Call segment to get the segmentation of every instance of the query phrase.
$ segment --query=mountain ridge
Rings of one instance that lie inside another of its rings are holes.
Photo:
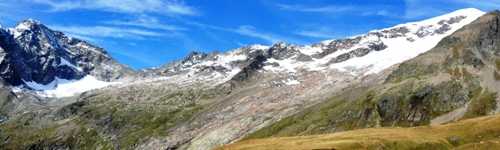
[[[253,45],[226,52],[209,54],[193,53],[180,60],[160,67],[139,72],[140,77],[126,82],[68,97],[56,98],[44,98],[19,92],[1,95],[12,98],[0,101],[0,116],[8,116],[0,124],[0,129],[7,133],[0,136],[0,140],[12,141],[0,145],[14,149],[31,148],[83,148],[96,149],[100,148],[139,149],[208,149],[247,138],[331,132],[382,125],[414,126],[424,124],[438,116],[460,108],[470,102],[469,117],[480,116],[491,112],[490,107],[482,112],[479,106],[491,104],[491,91],[485,90],[483,85],[464,79],[477,74],[467,75],[476,72],[463,70],[481,62],[491,65],[491,61],[478,61],[476,55],[464,55],[459,51],[454,65],[434,64],[447,70],[431,77],[438,69],[421,65],[443,61],[439,59],[421,62],[412,60],[433,51],[432,47],[455,43],[448,35],[462,33],[464,27],[482,17],[484,13],[476,9],[464,9],[426,21],[416,22],[379,30],[348,38],[326,41],[310,45],[296,45],[284,43],[277,43],[270,46]],[[64,67],[80,66],[68,60]],[[408,47],[401,48],[397,43],[410,43]],[[428,78],[437,84],[425,84]],[[427,108],[437,109],[430,112]],[[484,39],[495,39],[489,36]]]
[[[193,78],[198,73],[203,74],[201,78],[218,78],[213,81],[219,84],[229,80],[238,73],[240,78],[252,73],[246,72],[239,73],[245,67],[245,60],[255,59],[256,55],[262,55],[260,65],[265,71],[286,72],[296,72],[298,68],[313,71],[319,71],[327,69],[337,69],[341,71],[357,74],[375,73],[414,56],[420,52],[413,54],[399,54],[385,61],[377,60],[378,56],[374,56],[362,57],[370,53],[375,53],[379,55],[388,55],[383,53],[393,38],[405,37],[409,45],[418,42],[420,38],[431,37],[435,34],[450,33],[446,30],[455,30],[462,25],[449,26],[458,22],[464,25],[471,20],[462,14],[470,15],[471,19],[484,13],[479,10],[470,8],[459,10],[445,15],[418,22],[413,22],[397,25],[391,28],[370,31],[368,34],[355,36],[346,39],[328,40],[315,44],[302,46],[283,43],[276,43],[271,46],[253,45],[236,49],[228,52],[206,54],[197,52],[204,60],[194,62],[188,57],[172,62],[157,68],[146,69],[136,72],[116,62],[101,48],[96,47],[77,39],[65,37],[63,33],[52,31],[38,21],[30,19],[21,22],[15,27],[7,30],[18,43],[27,43],[21,39],[37,37],[24,37],[32,29],[37,31],[37,36],[42,36],[45,41],[37,46],[18,44],[22,49],[41,48],[45,45],[48,52],[60,49],[61,42],[55,40],[55,36],[64,40],[64,45],[71,45],[71,42],[84,42],[80,48],[87,48],[87,50],[98,54],[84,54],[88,55],[96,55],[103,58],[97,58],[93,63],[76,58],[67,58],[70,56],[58,56],[54,62],[61,67],[52,71],[45,70],[40,72],[61,72],[59,75],[37,75],[33,82],[29,77],[18,77],[6,80],[14,86],[25,84],[28,89],[41,90],[57,88],[58,82],[64,83],[77,81],[54,80],[54,76],[58,76],[61,79],[81,79],[87,74],[95,76],[99,80],[106,81],[100,83],[104,85],[109,81],[121,77],[111,74],[122,74],[118,72],[101,68],[97,64],[97,72],[93,65],[97,62],[106,61],[130,75],[135,73],[140,76],[152,78],[164,76],[177,76],[184,73],[187,78]],[[63,46],[62,51],[71,52],[68,46]],[[428,44],[427,48],[419,48],[422,50],[429,49],[435,44]],[[409,32],[416,35],[406,37]],[[292,79],[291,83],[299,82]],[[392,42],[400,43],[406,40]],[[439,39],[447,35],[440,35]],[[75,65],[74,62],[83,62]],[[423,41],[419,43],[430,43]],[[418,46],[407,46],[407,48]],[[83,65],[83,69],[78,67]],[[50,68],[45,65],[44,68]]]
[[[379,82],[370,86],[359,85],[333,96],[330,100],[316,105],[300,113],[292,115],[249,135],[247,139],[271,137],[309,135],[323,133],[330,133],[369,127],[387,127],[398,126],[402,127],[419,126],[431,124],[441,124],[459,120],[498,113],[498,108],[499,99],[497,94],[500,90],[497,86],[500,78],[496,78],[497,70],[499,33],[497,30],[500,13],[496,11],[487,14],[440,41],[438,45],[431,50],[401,64]]]

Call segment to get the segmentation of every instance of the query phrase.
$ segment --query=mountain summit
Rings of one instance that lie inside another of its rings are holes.
[[[58,87],[64,84],[70,84],[84,78],[85,82],[90,84],[95,83],[97,85],[88,85],[82,89],[75,88],[75,91],[68,90],[64,90],[65,95],[81,92],[85,90],[101,87],[107,84],[106,82],[113,81],[133,74],[133,71],[124,65],[120,64],[113,59],[101,48],[92,45],[84,41],[66,36],[63,32],[54,31],[37,21],[32,19],[28,19],[19,23],[18,25],[10,29],[0,29],[0,48],[2,56],[0,63],[1,70],[0,75],[5,81],[11,85],[24,89],[44,92],[48,90],[58,91]],[[50,93],[58,96],[63,93]]]

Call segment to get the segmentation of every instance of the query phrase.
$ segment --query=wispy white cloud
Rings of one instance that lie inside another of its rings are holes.
[[[187,24],[198,27],[198,28],[208,30],[213,30],[226,32],[238,34],[243,36],[250,37],[263,40],[267,42],[267,44],[270,44],[275,43],[279,41],[284,41],[296,43],[304,43],[304,41],[302,40],[286,36],[279,35],[274,33],[262,31],[259,31],[256,27],[249,25],[242,25],[235,28],[224,27],[207,24],[199,23],[200,22],[189,21],[191,22],[186,22]]]
[[[335,34],[331,29],[323,27],[319,27],[314,30],[304,30],[296,31],[295,34],[306,37],[317,38],[326,39],[330,38],[334,38],[335,36]]]
[[[437,7],[433,7],[436,5],[434,5],[435,1],[423,0],[405,0],[405,14],[401,16],[403,20],[404,19],[420,19],[428,17],[434,16],[445,13],[446,11],[441,8]]]
[[[9,22],[14,22],[27,18],[24,16],[31,16],[33,12],[37,13],[37,10],[34,10],[26,11],[26,9],[31,9],[22,4],[19,4],[19,2],[8,0],[1,0],[0,5],[0,22],[4,22],[2,23]]]
[[[102,40],[92,37],[83,35],[79,35],[70,33],[65,33],[66,36],[67,34],[67,36],[75,38],[86,41],[86,42],[90,42],[96,44],[94,43],[102,42]]]
[[[105,24],[121,26],[131,26],[157,30],[172,31],[183,31],[187,30],[187,28],[174,25],[165,24],[160,22],[157,18],[144,15],[142,15],[142,16],[134,20],[116,20],[108,21],[104,22]]]
[[[70,0],[33,0],[33,2],[50,6],[52,11],[65,11],[77,9],[83,9],[105,11],[111,12],[130,13],[153,13],[167,15],[196,15],[199,13],[195,9],[191,7],[186,5],[182,2],[177,0],[82,0],[78,1]]]
[[[263,40],[267,42],[267,44],[270,44],[275,43],[279,41],[283,41],[295,43],[299,43],[300,44],[305,42],[301,39],[294,38],[289,36],[285,36],[270,32],[262,31],[251,25],[242,25],[235,28],[236,27],[225,27],[208,24],[206,24],[194,21],[190,21],[184,20],[184,23],[204,30],[210,30],[227,32],[237,34],[248,37],[250,37]]]
[[[255,27],[247,25],[244,25],[232,31],[234,32],[243,35],[256,38],[262,39],[272,43],[274,43],[280,40],[284,40],[272,34],[266,33],[258,32]]]
[[[148,66],[155,66],[161,63],[163,63],[162,61],[149,55],[146,53],[138,53],[132,49],[125,48],[125,49],[116,50],[110,51],[113,53],[124,56],[128,58],[142,63]],[[128,43],[129,46],[132,43]],[[133,46],[132,44],[131,46]]]
[[[67,26],[55,25],[49,27],[53,28],[53,29],[67,33],[76,37],[81,37],[89,39],[96,38],[111,38],[134,39],[141,39],[147,37],[156,37],[165,36],[165,34],[150,31],[146,30],[134,29],[120,28],[105,26]]]
[[[292,5],[288,4],[276,4],[276,8],[277,7],[282,10],[299,12],[316,13],[324,13],[328,14],[337,13],[348,13],[352,15],[369,16],[378,16],[395,17],[391,14],[387,12],[389,12],[391,8],[389,6],[381,5],[366,6],[358,5],[335,5],[315,6],[311,6],[299,4]]]
[[[281,4],[276,4],[277,7],[283,10],[295,11],[304,12],[308,12],[325,13],[342,12],[351,11],[355,10],[353,6],[349,6],[345,5],[345,6],[340,5],[338,6],[334,5],[322,6],[317,7],[301,5],[297,5]]]
[[[465,4],[471,6],[469,7],[474,7],[486,10],[499,9],[500,9],[500,0],[451,0],[452,2]]]
[[[446,13],[455,10],[453,9],[468,8],[476,8],[480,9],[484,11],[489,11],[495,9],[500,9],[500,0],[444,0],[440,1],[430,0],[404,0],[405,4],[405,14],[403,15],[403,19],[420,19],[434,16]]]

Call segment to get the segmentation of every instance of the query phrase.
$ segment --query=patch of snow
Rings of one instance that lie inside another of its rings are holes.
[[[283,83],[286,85],[297,85],[301,83],[297,80],[293,79],[288,79]]]
[[[22,80],[25,84],[27,86],[32,89],[39,91],[47,90],[55,88],[56,84],[57,84],[57,80],[55,80],[48,84],[44,85],[45,84],[40,84],[34,81],[28,81]]]
[[[87,91],[101,88],[116,84],[121,84],[118,82],[107,82],[101,81],[92,76],[88,75],[83,78],[78,80],[69,80],[57,78],[49,84],[45,85],[37,83],[33,81],[23,81],[25,85],[34,90],[39,95],[45,97],[57,97],[57,98],[73,96],[79,93],[82,93]]]
[[[30,30],[31,26],[31,24],[23,22],[24,23],[21,23],[15,27],[15,29],[20,31],[23,30]]]
[[[237,61],[242,61],[247,59],[247,56],[242,54],[238,54],[240,55],[234,53],[230,53],[227,55],[223,55],[218,58],[218,61],[222,63],[226,64]]]
[[[79,71],[83,71],[83,69],[79,67],[76,66],[65,59],[64,58],[60,58],[60,62],[59,66],[65,66],[63,65],[70,67],[71,67]]]
[[[198,64],[184,64],[189,66],[193,65],[193,67],[202,66],[220,66],[224,67],[228,69],[232,69],[231,63],[237,61],[243,61],[247,59],[247,56],[242,54],[236,54],[236,52],[232,52],[227,54],[217,55],[217,56],[215,60],[212,60],[204,61]]]
[[[84,42],[80,42],[74,46],[76,47],[76,48],[85,50],[89,50],[98,54],[101,54],[106,57],[108,58],[110,57],[97,48]],[[72,53],[71,51],[70,53]]]
[[[10,28],[8,30],[14,37],[15,38],[16,38],[22,35],[22,31],[17,31],[16,29]]]
[[[251,45],[250,48],[260,50],[265,50],[270,48],[270,46],[261,45],[259,44],[254,44],[256,45]]]
[[[23,91],[23,89],[17,86],[11,88],[12,90],[12,92],[17,93],[19,93]]]
[[[323,51],[322,47],[315,47],[307,45],[308,46],[304,46],[297,49],[303,54],[308,55],[313,55],[319,53]]]
[[[292,58],[285,59],[283,60],[279,60],[272,58],[265,61],[268,63],[275,63],[279,65],[280,66],[277,66],[267,65],[263,67],[264,70],[276,72],[280,72],[284,71],[292,73],[297,71],[296,68],[298,68],[303,65],[301,62],[297,61]]]
[[[326,40],[319,42],[324,45],[327,45],[334,41],[335,40]]]
[[[16,38],[22,35],[22,33],[26,30],[30,30],[31,26],[31,23],[27,22],[23,22],[19,24],[16,27],[8,29],[10,30],[8,31],[10,31],[12,35],[13,33],[14,38]]]

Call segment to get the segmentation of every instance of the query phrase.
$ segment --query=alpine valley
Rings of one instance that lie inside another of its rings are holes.
[[[309,45],[297,45],[280,42],[269,46],[251,45],[220,53],[193,52],[183,59],[154,68],[137,71],[117,62],[103,49],[90,43],[51,29],[38,21],[30,19],[21,22],[13,28],[0,28],[0,149],[180,149],[184,150],[231,149],[493,149],[500,146],[500,115],[500,99],[497,95],[500,90],[500,11],[484,12],[471,7],[417,22],[411,22],[342,39],[329,40]]]

